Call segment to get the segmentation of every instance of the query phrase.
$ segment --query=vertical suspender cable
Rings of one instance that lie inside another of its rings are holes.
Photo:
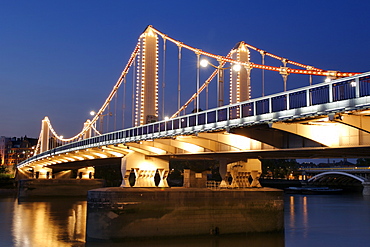
[[[265,81],[265,71],[266,70],[262,69],[262,97],[264,97],[265,93],[264,87]],[[265,54],[263,50],[261,53],[262,60],[262,64],[264,67],[265,61]]]
[[[117,102],[118,92],[116,92],[115,97],[115,104],[114,109],[115,107],[114,112],[114,131],[118,130],[117,129]]]
[[[165,117],[164,113],[164,109],[165,89],[165,77],[166,61],[166,38],[163,38],[163,66],[162,83],[162,121]]]
[[[209,91],[207,90],[209,90],[208,85],[207,83],[206,88],[206,110],[208,110],[208,95]]]
[[[196,75],[197,73],[196,78],[197,76],[196,81],[196,91],[197,93],[199,89],[200,79],[200,55],[201,54],[197,53],[197,70]],[[196,107],[195,105],[195,107],[196,111],[194,112],[199,112],[199,96],[198,94],[195,102]]]
[[[122,105],[122,129],[124,129],[125,123],[124,125],[125,121],[125,117],[126,103],[126,78],[125,76],[123,80],[124,80],[123,94]],[[135,74],[135,72],[132,73]]]
[[[107,117],[107,125],[106,132],[109,132],[109,117],[111,116],[110,107],[110,102],[108,105],[108,111],[106,115]]]
[[[178,104],[177,109],[180,109],[181,105],[181,83],[180,85],[181,79],[181,46],[178,46],[178,75]]]

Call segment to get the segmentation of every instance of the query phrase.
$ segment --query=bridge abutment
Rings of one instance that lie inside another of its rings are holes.
[[[370,182],[362,182],[363,188],[363,195],[368,196],[370,196]]]

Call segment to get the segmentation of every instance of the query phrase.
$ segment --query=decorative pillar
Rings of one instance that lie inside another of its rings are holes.
[[[135,173],[136,179],[133,187],[155,187],[155,175],[158,169],[160,180],[158,187],[168,187],[167,178],[169,171],[169,162],[164,160],[159,159],[152,157],[149,158],[142,154],[137,152],[133,152],[128,154],[122,159],[121,164],[121,170],[123,179],[121,187],[130,187],[129,180],[129,176],[132,169]]]
[[[261,166],[261,162],[257,159],[249,159],[246,161],[241,161],[235,162],[228,164],[228,171],[232,177],[232,182],[230,186],[230,187],[235,188],[259,187],[261,187],[259,180],[259,178],[262,172]],[[253,179],[252,183],[248,182],[251,177]]]

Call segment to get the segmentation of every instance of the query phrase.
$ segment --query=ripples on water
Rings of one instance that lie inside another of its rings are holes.
[[[264,246],[279,247],[284,246],[288,247],[303,246],[368,246],[370,242],[370,197],[364,197],[360,195],[339,195],[334,196],[314,195],[305,196],[299,195],[286,195],[285,200],[285,233],[271,234],[261,234],[218,236],[193,237],[138,241],[128,241],[124,243],[85,243],[86,215],[86,202],[83,198],[79,199],[73,198],[50,198],[39,200],[32,200],[20,201],[14,198],[0,198],[0,215],[2,224],[0,226],[0,247],[13,246],[20,247],[35,246],[39,247],[48,246],[86,246],[90,247],[101,246],[208,246],[216,247],[245,246]]]

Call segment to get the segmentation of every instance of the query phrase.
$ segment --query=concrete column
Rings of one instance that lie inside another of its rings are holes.
[[[40,166],[36,166],[34,169],[33,174],[33,178],[36,179],[51,179],[52,177],[52,169],[50,168]]]
[[[94,179],[95,168],[93,167],[87,167],[79,169],[78,168],[77,177],[76,179]]]
[[[169,172],[168,168],[167,170],[163,168],[159,168],[158,170],[160,177],[160,182],[158,186],[159,187],[169,187],[168,182],[167,184],[167,179]]]
[[[220,188],[224,188],[228,187],[228,182],[226,181],[227,167],[227,160],[225,159],[220,159],[219,162],[219,172],[222,179],[221,183],[220,184]]]
[[[370,182],[363,182],[362,184],[364,188],[363,189],[363,195],[368,196],[370,196]]]
[[[246,161],[240,161],[231,163],[227,165],[228,172],[231,174],[232,178],[232,182],[231,187],[234,188],[258,187],[261,187],[259,180],[259,178],[262,172],[261,163],[258,159],[249,159]],[[249,178],[251,177],[253,179],[252,183],[249,183]]]
[[[122,182],[120,186],[121,187],[130,187],[129,177],[131,172],[131,169],[127,169],[127,160],[125,155],[121,160],[121,170],[122,178]]]

